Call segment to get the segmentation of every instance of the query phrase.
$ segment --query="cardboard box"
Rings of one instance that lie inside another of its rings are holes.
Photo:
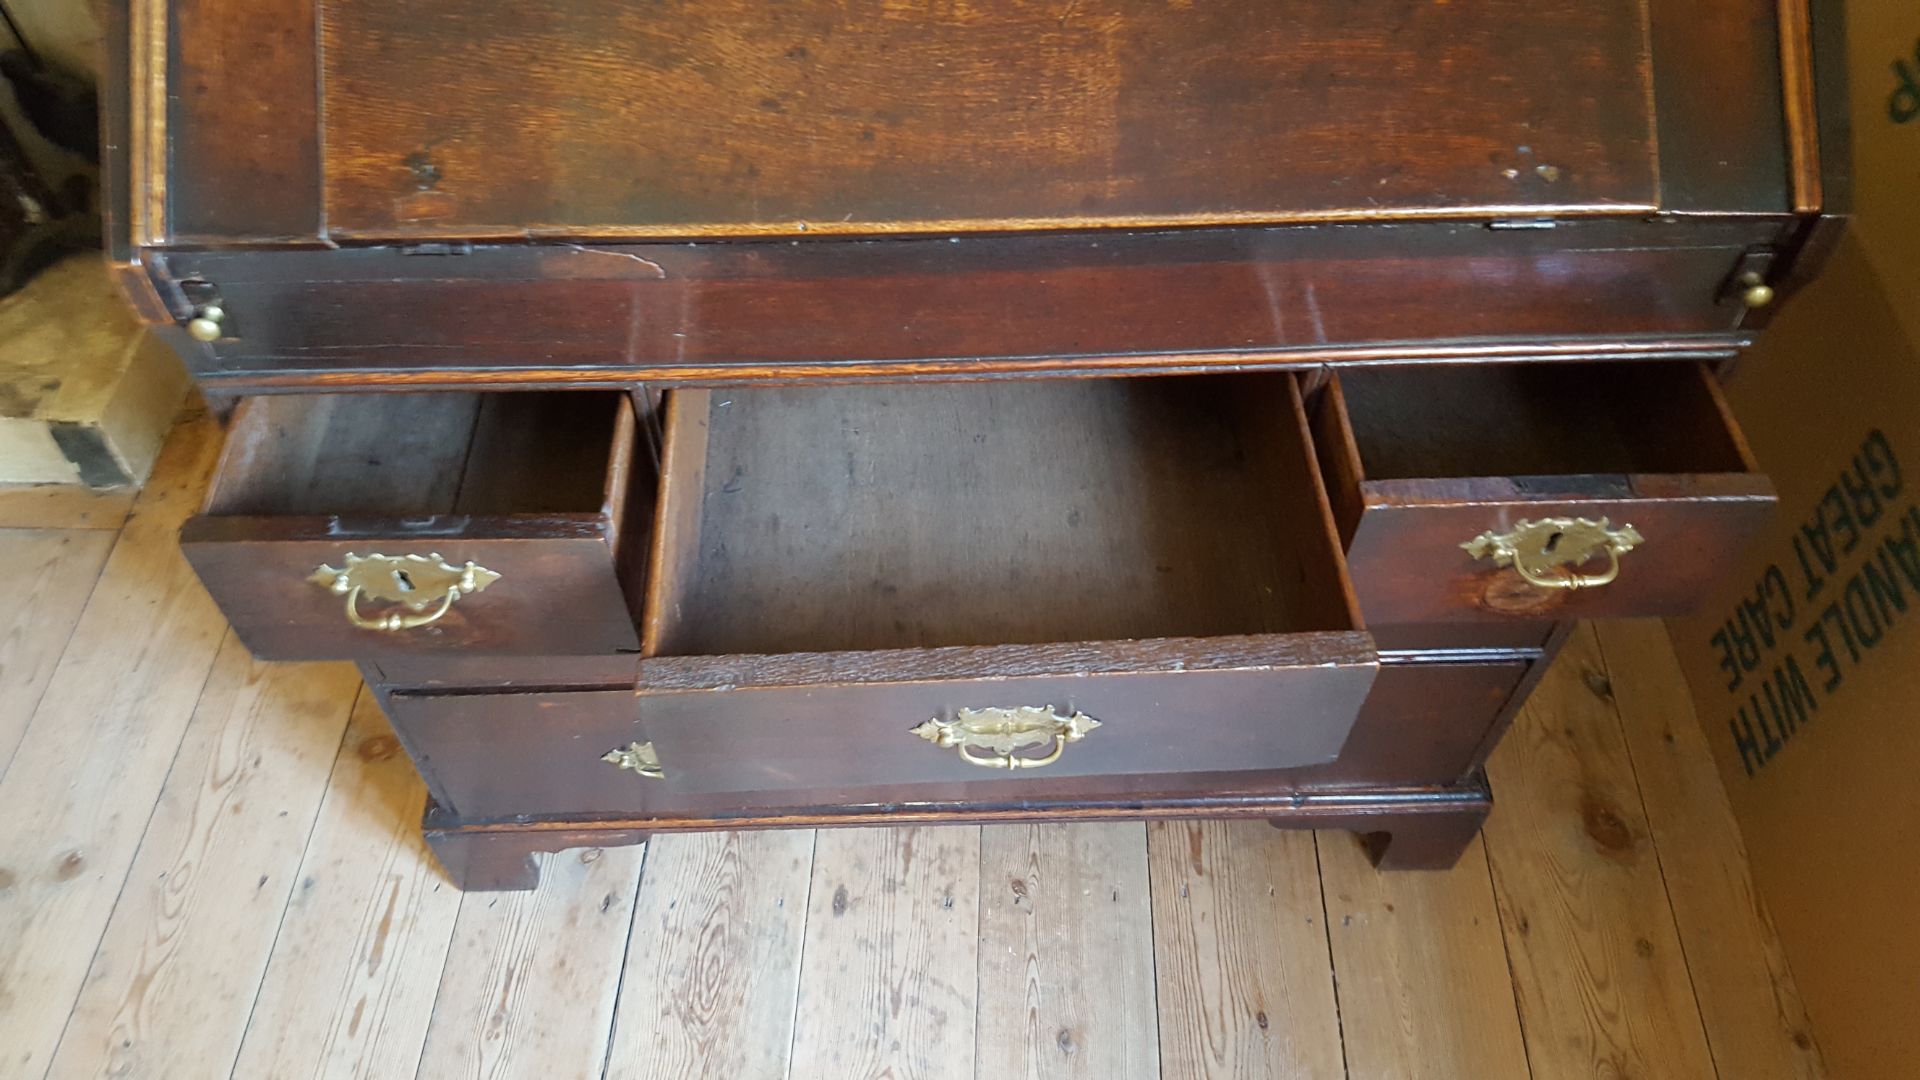
[[[1821,279],[1786,307],[1729,386],[1729,398],[1781,500],[1773,525],[1702,613],[1670,627],[1750,854],[1756,885],[1772,913],[1827,1063],[1838,1078],[1920,1077],[1914,1030],[1920,1018],[1920,931],[1913,914],[1920,891],[1920,526],[1920,7],[1911,0],[1858,0],[1848,8],[1855,143],[1855,222]]]

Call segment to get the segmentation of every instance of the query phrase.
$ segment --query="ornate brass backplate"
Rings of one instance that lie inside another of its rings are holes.
[[[1549,518],[1536,521],[1522,520],[1505,532],[1487,531],[1460,546],[1474,557],[1490,559],[1498,566],[1512,565],[1526,582],[1542,588],[1569,590],[1602,586],[1614,581],[1620,572],[1620,557],[1644,542],[1644,538],[1631,524],[1613,527],[1605,516],[1597,521],[1584,518]],[[1581,575],[1576,569],[1604,551],[1610,559],[1607,569],[1598,573]]]
[[[470,561],[463,566],[451,566],[439,554],[392,556],[373,554],[364,557],[346,553],[340,570],[323,564],[307,580],[346,598],[346,617],[358,628],[382,631],[400,631],[427,625],[443,617],[459,597],[482,591],[502,576]],[[396,611],[370,617],[361,613],[359,606],[362,597],[375,601],[401,605],[413,614]]]
[[[664,779],[664,770],[652,742],[634,742],[623,748],[614,749],[601,756],[601,760],[620,768],[633,771],[643,778],[652,779]]]
[[[955,748],[962,759],[976,766],[1011,770],[1037,768],[1059,761],[1068,743],[1081,740],[1101,722],[1076,711],[1070,716],[1060,716],[1052,706],[1025,706],[1013,708],[959,709],[953,720],[930,719],[912,729],[912,733],[942,747]],[[1042,757],[1016,757],[1020,751],[1044,746],[1052,742],[1053,750]],[[972,750],[991,750],[992,756],[975,755]]]

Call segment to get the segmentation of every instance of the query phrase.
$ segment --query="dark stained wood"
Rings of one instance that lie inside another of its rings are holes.
[[[251,651],[265,659],[356,659],[413,653],[546,654],[631,652],[639,647],[630,605],[617,568],[635,438],[631,407],[624,395],[454,395],[396,397],[352,395],[254,399],[243,401],[201,514],[181,531],[186,554]],[[437,554],[457,565],[471,560],[503,575],[489,590],[462,599],[431,625],[395,633],[357,629],[346,618],[342,598],[306,580],[322,564],[339,566],[345,554]],[[632,542],[645,543],[644,507]]]
[[[1775,501],[1771,484],[1758,473],[1708,371],[1689,365],[1613,365],[1587,368],[1487,367],[1468,372],[1378,371],[1342,375],[1321,399],[1322,444],[1355,449],[1360,458],[1333,468],[1335,477],[1359,477],[1359,516],[1342,522],[1353,579],[1367,618],[1375,624],[1673,614],[1687,611],[1766,519]],[[1556,515],[1635,525],[1647,541],[1623,558],[1619,579],[1603,587],[1579,590],[1543,589],[1524,582],[1516,571],[1468,555],[1460,546],[1485,531]]]
[[[1824,206],[1821,169],[1811,18],[1811,0],[1777,0],[1781,81],[1788,154],[1790,205],[1798,214],[1820,213]]]
[[[893,727],[863,719],[869,711],[847,711],[841,725],[797,731],[798,723],[768,722],[758,734],[727,713],[716,732],[663,741],[652,722],[635,723],[636,702],[616,688],[503,693],[383,692],[382,700],[404,742],[415,753],[437,798],[475,819],[527,813],[568,816],[613,814],[722,815],[750,810],[770,815],[798,806],[932,804],[962,807],[1040,799],[1125,801],[1254,796],[1264,792],[1360,791],[1454,785],[1477,769],[1523,677],[1535,668],[1526,657],[1384,664],[1336,761],[1288,769],[1252,769],[1237,759],[1211,772],[1140,772],[1077,775],[1051,767],[1013,776],[952,761],[952,753],[903,734],[915,717]],[[1105,726],[1069,748],[1065,761],[1090,749],[1110,761],[1100,744],[1108,735],[1147,739],[1184,761],[1238,745],[1253,760],[1277,761],[1270,739],[1289,732],[1287,713],[1263,724],[1220,710],[1181,713],[1173,707],[1145,718],[1151,735]],[[599,760],[607,750],[650,739],[654,741],[671,776],[688,773],[687,783],[642,779]],[[767,790],[705,793],[697,771],[750,769]],[[724,740],[746,761],[730,762],[701,739]]]
[[[660,629],[646,644],[650,656],[690,656],[1215,636],[1352,629],[1357,618],[1345,595],[1337,541],[1315,526],[1327,519],[1292,379],[1283,375],[684,392],[666,435],[669,461],[679,464],[684,440],[706,445],[697,483],[672,476],[659,509],[662,535],[698,523],[658,568]]]
[[[798,243],[480,247],[466,254],[412,255],[390,248],[313,252],[181,252],[168,257],[169,274],[215,284],[234,323],[232,339],[186,351],[197,374],[251,381],[374,383],[390,377],[490,380],[524,370],[536,378],[733,382],[779,376],[974,375],[1004,371],[1049,372],[1322,360],[1348,349],[1381,348],[1390,356],[1598,355],[1635,348],[1728,351],[1737,343],[1738,306],[1721,302],[1720,288],[1744,250],[1777,239],[1780,221],[1748,220],[1664,225],[1594,222],[1509,231],[1454,224],[1403,225],[1391,233],[1336,227]]]
[[[383,689],[434,689],[631,688],[637,683],[639,660],[637,653],[607,655],[481,656],[431,654],[419,656],[382,656],[358,661],[365,681]]]
[[[1346,829],[1372,837],[1404,835],[1413,839],[1401,857],[1413,868],[1438,868],[1463,826],[1469,839],[1492,805],[1483,776],[1456,787],[1337,795],[1293,795],[1242,797],[1231,801],[1177,800],[1120,803],[1082,802],[1036,802],[980,807],[866,807],[814,808],[782,816],[666,817],[592,821],[549,820],[510,822],[465,820],[430,802],[423,819],[423,832],[454,883],[469,890],[523,890],[537,887],[540,878],[536,854],[580,847],[607,847],[642,843],[656,833],[794,827],[904,826],[918,824],[997,824],[1039,821],[1071,821],[1265,818],[1278,828]]]
[[[1358,6],[1168,5],[1138,0],[1055,6],[985,4],[947,10],[862,3],[767,6],[747,0],[652,5],[546,0],[480,9],[456,0],[329,0],[322,8],[329,225],[338,236],[703,235],[922,232],[1511,212],[1612,212],[1652,208],[1657,197],[1643,12],[1637,5],[1497,0],[1443,6],[1399,0]]]
[[[1426,815],[1387,822],[1388,827],[1366,833],[1364,838],[1369,856],[1380,870],[1448,870],[1457,864],[1478,833],[1492,807],[1490,800],[1468,811],[1445,815]],[[1285,827],[1286,819],[1275,819],[1274,824]]]
[[[166,78],[168,106],[167,235],[174,240],[316,240],[323,232],[319,75],[315,0],[170,0],[171,27]],[[135,0],[137,10],[158,5]]]
[[[1652,52],[1663,209],[1684,213],[1778,213],[1790,209],[1786,126],[1777,89],[1781,86],[1780,47],[1775,6],[1770,0],[1649,0]]]

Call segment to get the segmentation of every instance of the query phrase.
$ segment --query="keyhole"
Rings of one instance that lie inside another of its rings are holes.
[[[1543,549],[1546,553],[1551,554],[1555,552],[1558,544],[1564,535],[1563,532],[1556,531],[1550,535],[1545,544]]]
[[[395,571],[394,574],[399,589],[404,592],[413,592],[415,587],[406,571]]]

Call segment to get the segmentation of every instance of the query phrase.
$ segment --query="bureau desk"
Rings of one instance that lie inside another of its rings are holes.
[[[178,350],[230,428],[226,449],[183,547],[242,641],[263,659],[357,661],[432,793],[423,828],[451,876],[469,888],[530,887],[542,852],[700,829],[1218,816],[1360,832],[1384,868],[1450,866],[1491,806],[1481,766],[1573,619],[1686,611],[1774,501],[1720,395],[1719,377],[1827,250],[1846,208],[1837,18],[1794,0],[963,1],[955,4],[590,0],[120,0],[110,6],[106,184],[112,262],[137,310]]]

